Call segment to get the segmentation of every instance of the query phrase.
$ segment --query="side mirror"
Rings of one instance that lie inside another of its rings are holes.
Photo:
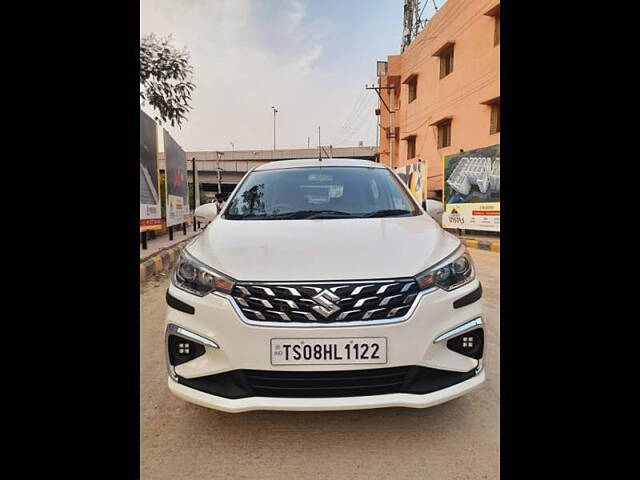
[[[432,217],[437,219],[445,211],[444,206],[442,202],[435,200],[429,199],[424,202],[425,204],[425,209],[428,214]]]
[[[212,203],[208,203],[200,206],[196,208],[194,214],[196,221],[205,221],[209,222],[213,221],[218,214],[218,209],[217,205]]]

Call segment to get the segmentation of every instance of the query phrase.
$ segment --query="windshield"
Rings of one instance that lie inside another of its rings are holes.
[[[391,172],[385,168],[347,167],[303,167],[276,170],[254,171],[247,177],[231,200],[224,214],[225,219],[238,220],[293,219],[328,218],[347,218],[413,216],[421,213],[417,205]]]

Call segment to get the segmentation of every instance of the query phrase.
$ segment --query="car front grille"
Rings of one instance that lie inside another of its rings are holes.
[[[349,397],[399,393],[424,394],[443,389],[469,379],[475,376],[475,369],[465,372],[455,372],[417,366],[400,366],[394,367],[352,370],[326,371],[235,370],[208,376],[189,379],[179,376],[179,382],[184,385],[209,394],[234,399],[251,397],[302,398]]]
[[[313,283],[263,283],[239,282],[234,287],[232,295],[238,306],[248,319],[259,322],[288,322],[321,323],[364,321],[398,318],[406,314],[417,297],[418,287],[413,277],[388,281]]]

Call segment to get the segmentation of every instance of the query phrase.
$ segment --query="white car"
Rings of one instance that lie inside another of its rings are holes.
[[[170,391],[182,399],[206,407],[231,412],[255,410],[331,410],[391,407],[431,407],[469,392],[483,383],[484,323],[480,299],[482,291],[472,260],[458,238],[442,230],[414,199],[402,181],[387,166],[362,160],[326,159],[271,162],[252,169],[239,184],[220,213],[212,203],[198,207],[196,217],[213,222],[185,248],[176,265],[167,295],[165,347]]]

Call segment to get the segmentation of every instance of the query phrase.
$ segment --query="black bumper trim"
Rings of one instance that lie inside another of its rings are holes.
[[[375,369],[332,371],[280,371],[258,370],[235,370],[213,375],[188,379],[178,376],[179,383],[199,391],[230,399],[237,399],[257,396],[283,398],[317,398],[363,396],[403,393],[422,395],[440,390],[462,382],[475,376],[475,369],[465,372],[458,372],[435,369],[418,366],[407,366]]]
[[[168,288],[167,290],[166,295],[166,302],[170,307],[188,314],[194,314],[196,309],[192,306],[185,303],[169,294]]]
[[[475,302],[481,298],[482,294],[482,287],[480,283],[478,288],[472,292],[454,301],[453,304],[454,309],[460,308]]]

